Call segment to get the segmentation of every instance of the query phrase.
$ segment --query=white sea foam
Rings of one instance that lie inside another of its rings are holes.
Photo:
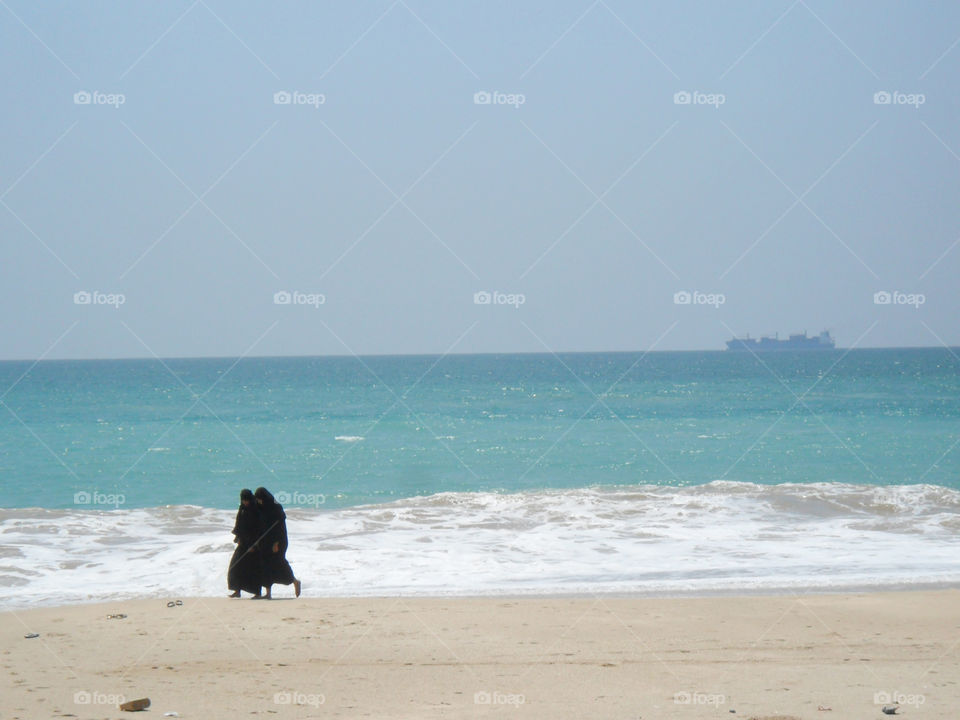
[[[823,483],[767,486],[723,481],[687,488],[642,486],[513,493],[448,493],[333,511],[288,508],[289,559],[311,596],[637,592],[648,593],[742,592],[912,586],[929,583],[960,584],[960,492],[932,485],[878,487]],[[185,506],[103,512],[64,510],[0,510],[0,608],[115,599],[148,595],[215,596],[225,594],[225,575],[232,548],[233,511]]]
[[[339,435],[334,438],[335,441],[348,442],[356,442],[361,441],[365,439],[365,437],[361,436]]]

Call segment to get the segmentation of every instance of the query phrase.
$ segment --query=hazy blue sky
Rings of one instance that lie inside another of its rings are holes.
[[[612,350],[721,348],[730,334],[832,330],[841,346],[960,345],[958,278],[960,267],[960,5],[954,2],[692,2],[560,1],[258,3],[217,0],[129,3],[0,1],[0,243],[0,358]],[[697,292],[715,304],[675,304],[680,291]],[[290,305],[273,302],[280,291],[301,292]],[[885,306],[873,300],[882,291],[904,293]],[[489,304],[474,303],[481,291],[498,292]],[[487,104],[474,102],[481,92],[502,93]],[[285,105],[274,94],[299,92]]]

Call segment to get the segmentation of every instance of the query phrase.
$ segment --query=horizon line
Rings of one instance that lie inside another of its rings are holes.
[[[695,349],[627,350],[568,350],[546,351],[494,351],[431,353],[341,353],[319,354],[263,355],[220,355],[142,356],[89,357],[37,358],[30,357],[12,358],[0,358],[0,363],[13,362],[89,362],[112,361],[157,360],[167,361],[186,360],[305,359],[330,358],[439,357],[460,357],[502,355],[528,355],[532,356],[571,355],[649,354],[684,353],[711,353],[753,354],[748,350],[735,350],[708,348]],[[852,348],[839,347],[813,350],[756,350],[765,355],[772,353],[807,353],[851,352],[861,350],[920,350],[931,349],[960,350],[960,346],[938,345],[898,346],[864,346]]]

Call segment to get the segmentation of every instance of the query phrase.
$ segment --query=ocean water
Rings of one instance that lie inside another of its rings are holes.
[[[0,603],[6,606],[119,598],[152,593],[220,595],[232,546],[230,530],[240,488],[266,485],[288,508],[291,547],[288,557],[311,594],[467,594],[549,592],[740,592],[960,583],[960,360],[947,348],[750,354],[722,352],[299,358],[3,362],[0,372]]]

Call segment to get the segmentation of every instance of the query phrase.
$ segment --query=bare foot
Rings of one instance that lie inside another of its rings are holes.
[[[241,595],[240,591],[238,590],[228,596],[228,597],[233,598],[239,598]]]
[[[294,582],[295,595],[298,599],[299,598],[301,593],[301,582],[297,579],[295,579]]]

